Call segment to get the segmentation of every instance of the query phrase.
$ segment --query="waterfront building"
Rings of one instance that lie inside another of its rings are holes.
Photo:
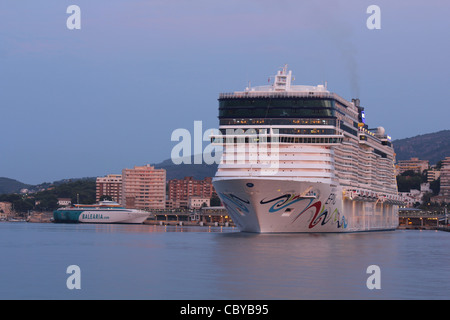
[[[404,203],[406,204],[402,207],[413,208],[417,201],[419,204],[423,202],[422,201],[420,196],[421,195],[416,192],[418,190],[412,190],[409,192],[402,192],[398,193],[402,196]]]
[[[191,209],[199,209],[203,207],[209,207],[210,205],[210,198],[207,198],[199,196],[190,196],[188,202],[188,208]]]
[[[402,195],[406,207],[412,207],[417,203],[422,204],[423,202],[423,198],[427,193],[431,193],[432,191],[430,188],[430,184],[428,183],[422,183],[420,186],[420,190],[416,189],[412,189],[408,192],[404,192],[398,193]]]
[[[110,174],[105,177],[98,177],[96,181],[96,201],[99,202],[103,196],[107,196],[111,198],[112,201],[119,202],[121,201],[122,189],[122,174]]]
[[[8,202],[0,202],[0,220],[4,220],[8,218],[8,216],[12,214],[12,203]]]
[[[398,163],[398,174],[402,174],[403,172],[412,170],[413,171],[419,173],[423,173],[424,170],[428,170],[429,166],[429,161],[427,160],[421,160],[415,157],[413,157],[409,160],[399,160]]]
[[[173,179],[168,182],[168,200],[172,202],[168,203],[175,208],[185,207],[189,207],[189,198],[195,196],[203,198],[211,199],[215,193],[214,188],[212,184],[212,178],[208,177],[202,180],[197,180],[192,177],[186,177],[183,179]]]
[[[442,200],[445,202],[450,202],[450,157],[446,157],[442,162],[441,172],[440,179],[440,195],[442,196]]]
[[[122,174],[122,194],[120,203],[127,208],[132,208],[146,210],[161,209],[165,209],[166,193],[166,169],[156,169],[148,164],[144,166],[136,166],[132,169],[123,169]]]
[[[234,223],[228,213],[225,207],[221,206],[217,206],[213,207],[202,207],[199,214],[199,218],[204,221],[209,222],[228,225],[234,225]]]
[[[183,208],[187,208],[188,206],[188,201],[186,200],[178,201],[180,200],[172,200],[166,199],[166,205],[165,209],[171,210],[176,209]]]

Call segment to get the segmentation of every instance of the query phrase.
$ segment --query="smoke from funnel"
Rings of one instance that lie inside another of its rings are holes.
[[[344,9],[339,2],[328,3],[327,10],[323,10],[314,11],[315,15],[320,11],[320,19],[323,23],[319,31],[324,38],[328,39],[331,46],[330,51],[334,53],[339,58],[348,80],[351,96],[356,97],[360,97],[360,82],[357,58],[358,51],[353,38],[354,34],[353,27],[348,19],[342,18],[347,15],[340,13]]]
[[[333,39],[335,44],[336,49],[338,49],[340,53],[342,61],[348,77],[349,85],[351,91],[351,95],[355,97],[360,97],[360,87],[359,70],[357,60],[357,49],[355,45],[352,40],[352,34],[351,30],[348,26],[341,22],[337,21],[337,27],[331,30],[330,35]]]
[[[346,67],[348,68],[349,79],[350,83],[350,87],[352,96],[360,97],[360,88],[359,84],[360,82],[359,77],[358,66],[356,58],[356,53],[352,49],[352,52],[342,52],[343,58],[346,63]]]

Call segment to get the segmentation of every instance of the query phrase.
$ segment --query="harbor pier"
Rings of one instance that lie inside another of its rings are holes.
[[[148,219],[143,223],[154,225],[164,225],[209,226],[235,226],[224,207],[202,207],[204,208],[193,210],[169,210],[153,211]]]
[[[431,211],[412,208],[401,208],[399,211],[399,229],[405,229],[438,230],[449,231],[448,222],[449,224],[448,213],[441,211]]]

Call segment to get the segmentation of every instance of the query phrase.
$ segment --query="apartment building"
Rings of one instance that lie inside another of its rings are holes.
[[[144,166],[136,166],[132,169],[122,169],[122,191],[120,204],[128,208],[134,208],[144,210],[165,209],[166,191],[166,170],[162,169],[156,169],[148,164]]]
[[[104,196],[110,196],[111,200],[119,203],[121,201],[122,191],[122,174],[110,174],[105,177],[98,177],[96,181],[96,201],[98,202]]]
[[[2,220],[7,219],[9,215],[11,215],[13,210],[12,209],[12,203],[8,202],[0,202],[0,219]]]
[[[427,182],[429,183],[436,180],[440,178],[440,170],[432,169],[427,172]]]
[[[427,160],[420,160],[417,158],[413,157],[409,160],[399,160],[398,163],[398,174],[402,174],[403,172],[411,170],[418,173],[423,173],[423,171],[428,169],[429,167],[429,161]]]
[[[450,202],[450,157],[446,157],[443,161],[442,164],[440,178],[440,194],[445,202]]]
[[[186,177],[183,179],[173,179],[168,182],[168,201],[173,204],[174,207],[189,207],[189,199],[192,197],[199,197],[205,199],[210,199],[215,193],[214,188],[212,184],[212,178],[208,177],[202,180],[197,180],[192,177]]]

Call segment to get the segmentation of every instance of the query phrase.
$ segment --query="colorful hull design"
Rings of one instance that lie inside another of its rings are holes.
[[[115,209],[85,210],[68,208],[64,209],[61,209],[54,211],[54,221],[61,223],[105,223],[140,224],[144,222],[148,218],[149,214],[148,212],[130,209],[121,209],[123,208]]]
[[[233,220],[241,231],[261,233],[310,232],[350,232],[392,230],[396,229],[398,225],[398,205],[392,203],[367,198],[361,199],[350,199],[344,196],[345,192],[342,187],[335,187],[322,183],[316,183],[300,181],[291,181],[272,179],[216,178],[213,182],[215,189]]]

